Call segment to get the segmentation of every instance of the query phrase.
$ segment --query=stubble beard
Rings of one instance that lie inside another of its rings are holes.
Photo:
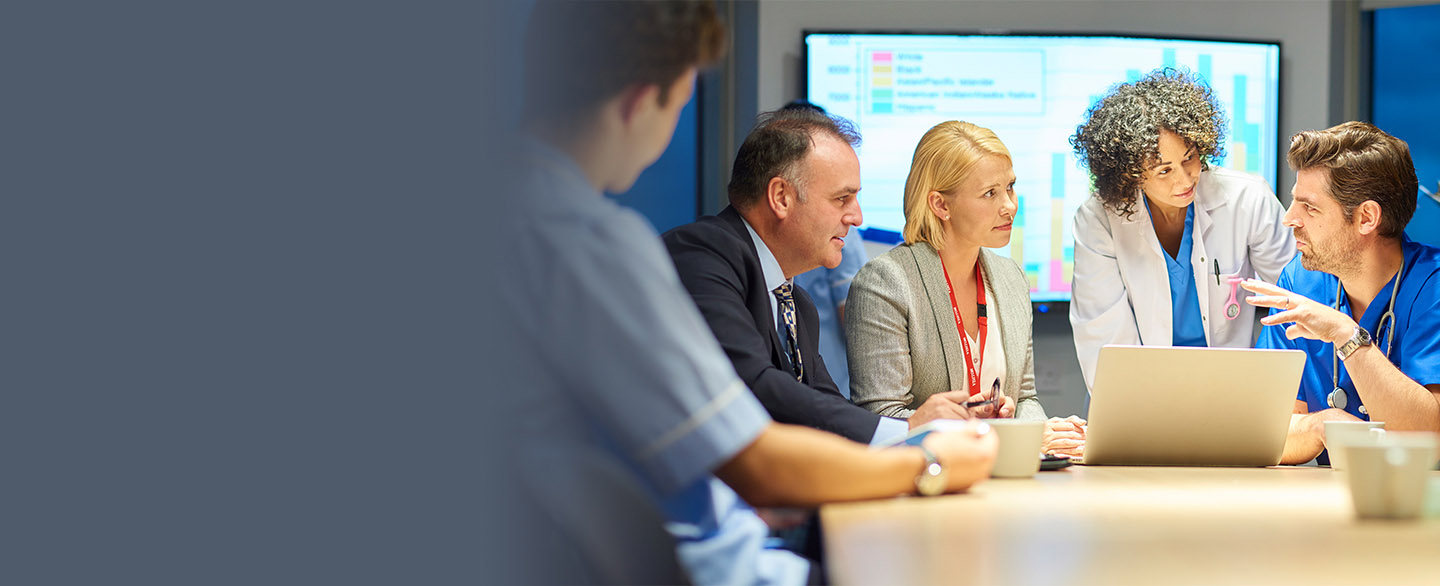
[[[1337,242],[1332,245],[1320,246],[1312,241],[1309,245],[1309,252],[1301,252],[1301,262],[1303,267],[1308,270],[1322,272],[1338,276],[1353,274],[1360,269],[1360,265],[1353,242]]]

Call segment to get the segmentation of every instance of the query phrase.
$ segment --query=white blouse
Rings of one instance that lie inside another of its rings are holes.
[[[992,300],[996,298],[989,279],[985,279],[985,286],[987,303],[987,313],[986,342],[984,350],[984,360],[980,367],[980,375],[981,391],[993,388],[997,381],[1001,384],[1002,391],[1007,372],[998,314]],[[971,361],[972,365],[980,362],[980,354],[974,351],[979,345],[979,340],[964,333],[972,349]]]

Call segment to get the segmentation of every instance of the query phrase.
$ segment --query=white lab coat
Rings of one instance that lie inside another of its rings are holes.
[[[1078,209],[1074,222],[1074,266],[1070,318],[1078,357],[1088,390],[1092,387],[1100,348],[1108,344],[1168,346],[1172,344],[1172,308],[1165,254],[1155,233],[1147,207],[1139,201],[1130,220],[1104,208],[1093,196]],[[1213,166],[1199,176],[1195,190],[1191,259],[1207,345],[1211,347],[1252,347],[1254,342],[1255,308],[1244,301],[1247,291],[1237,289],[1240,313],[1233,321],[1225,318],[1225,309],[1231,290],[1227,276],[1256,277],[1272,283],[1297,252],[1292,232],[1282,225],[1283,208],[1265,181],[1258,176]],[[1219,262],[1220,282],[1216,284],[1215,262]]]

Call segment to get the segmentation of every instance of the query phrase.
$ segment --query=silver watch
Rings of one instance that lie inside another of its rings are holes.
[[[936,496],[944,493],[946,486],[946,473],[936,457],[929,449],[921,445],[919,447],[925,459],[925,466],[920,475],[914,480],[918,493],[923,496]]]
[[[1336,348],[1336,352],[1340,360],[1345,360],[1352,354],[1361,347],[1371,345],[1372,339],[1369,333],[1363,328],[1357,325],[1351,338]]]

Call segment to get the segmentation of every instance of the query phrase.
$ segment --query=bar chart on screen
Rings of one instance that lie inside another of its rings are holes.
[[[1073,273],[1073,215],[1093,191],[1088,171],[1078,165],[1068,141],[1088,109],[1117,83],[1133,81],[1161,66],[1191,71],[1210,86],[1230,122],[1223,155],[1211,163],[1263,176],[1274,187],[1277,168],[1279,45],[1273,43],[1092,36],[862,34],[807,32],[806,37],[807,99],[854,122],[865,139],[858,149],[862,179],[861,203],[867,227],[898,232],[904,227],[903,193],[914,149],[926,130],[945,120],[965,120],[993,130],[1011,152],[1019,205],[1009,246],[996,251],[1013,258],[1026,274],[1035,301],[1068,300]]]

